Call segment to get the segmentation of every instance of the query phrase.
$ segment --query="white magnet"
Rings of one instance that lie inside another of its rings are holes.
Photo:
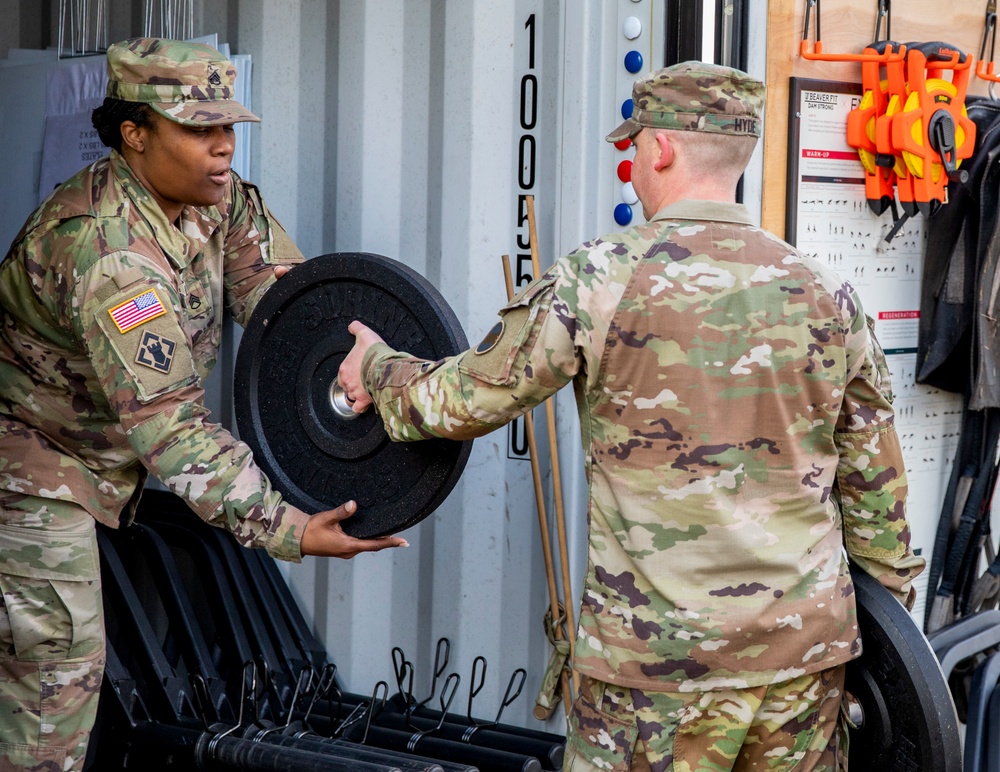
[[[636,39],[642,32],[642,23],[637,17],[631,16],[626,18],[623,24],[623,33],[626,38],[630,40]]]
[[[623,201],[629,205],[633,205],[637,203],[639,199],[635,192],[633,184],[629,182],[622,186],[621,196]]]

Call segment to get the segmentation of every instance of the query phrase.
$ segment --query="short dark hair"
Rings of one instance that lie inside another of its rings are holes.
[[[122,136],[119,128],[123,122],[130,121],[140,128],[154,128],[154,122],[151,108],[143,103],[133,102],[110,98],[105,98],[104,102],[92,111],[92,123],[104,145],[117,151],[121,152]]]

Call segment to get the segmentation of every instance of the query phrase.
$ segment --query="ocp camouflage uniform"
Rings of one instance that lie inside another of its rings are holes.
[[[74,744],[93,722],[104,652],[94,520],[115,528],[124,509],[131,519],[147,470],[156,476],[206,521],[229,529],[244,545],[264,547],[276,558],[300,560],[299,543],[308,515],[284,502],[252,460],[250,449],[208,418],[202,385],[218,358],[224,307],[243,325],[272,280],[274,265],[300,263],[302,256],[266,208],[256,188],[232,174],[230,189],[218,207],[186,207],[175,229],[117,151],[62,185],[29,219],[0,266],[0,492],[0,675],[0,764],[28,765],[24,758],[46,759],[46,748]],[[53,673],[85,663],[79,689],[93,693],[82,733],[71,713],[78,693],[43,686]],[[42,678],[42,705],[23,679]],[[51,751],[52,769],[63,769],[62,750]]]
[[[721,690],[748,690],[810,678],[859,656],[860,647],[853,590],[844,551],[905,602],[924,563],[911,552],[904,506],[906,483],[885,364],[853,287],[777,238],[753,226],[743,205],[684,200],[660,211],[646,224],[584,244],[527,287],[501,311],[502,326],[477,348],[438,363],[422,362],[378,344],[369,349],[362,367],[366,385],[392,439],[407,441],[433,436],[462,439],[483,435],[529,410],[572,381],[577,399],[589,492],[589,557],[573,667],[596,681],[641,693],[685,693],[694,701]],[[575,706],[568,757],[590,743],[592,760],[615,746],[606,733],[581,732],[582,713],[599,708]],[[638,723],[648,741],[651,723]],[[671,763],[668,752],[653,768]]]

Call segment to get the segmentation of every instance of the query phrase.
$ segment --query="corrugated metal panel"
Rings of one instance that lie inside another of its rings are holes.
[[[240,50],[254,53],[256,103],[264,120],[260,128],[259,181],[274,211],[286,222],[306,254],[354,250],[375,252],[399,259],[427,276],[448,297],[471,340],[490,328],[505,297],[500,256],[518,252],[516,214],[520,182],[530,182],[531,169],[518,170],[521,127],[521,77],[529,70],[529,16],[534,14],[534,73],[540,85],[534,105],[534,178],[546,264],[551,260],[559,167],[561,13],[556,3],[383,2],[264,4],[258,21],[240,7]],[[505,713],[505,719],[525,724],[549,653],[541,622],[548,601],[528,462],[507,458],[508,433],[503,431],[477,441],[461,483],[435,515],[407,533],[411,548],[347,561],[308,560],[288,573],[321,635],[327,640],[349,690],[366,691],[380,678],[392,682],[391,647],[400,646],[415,666],[418,697],[428,693],[436,641],[443,636],[451,640],[451,669],[464,676],[457,700],[465,703],[473,658],[483,655],[489,663],[484,686],[473,707],[480,716],[494,714],[514,668],[529,669],[525,694]],[[566,464],[578,468],[577,438],[566,444]],[[579,495],[568,501],[580,518]],[[275,55],[291,63],[275,69]]]

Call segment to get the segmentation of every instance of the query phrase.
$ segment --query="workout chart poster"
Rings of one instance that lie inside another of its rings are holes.
[[[786,239],[801,251],[828,266],[857,289],[868,315],[875,320],[875,329],[891,371],[899,436],[903,447],[909,484],[908,515],[912,527],[914,548],[929,561],[952,460],[957,448],[962,408],[960,396],[914,382],[915,373],[922,264],[926,235],[922,214],[907,219],[895,233],[892,209],[877,216],[867,205],[864,169],[856,150],[846,143],[847,116],[862,100],[860,83],[791,78],[789,115],[788,178],[786,209]],[[918,602],[912,613],[916,620],[922,620],[927,578],[926,570],[918,580]]]

